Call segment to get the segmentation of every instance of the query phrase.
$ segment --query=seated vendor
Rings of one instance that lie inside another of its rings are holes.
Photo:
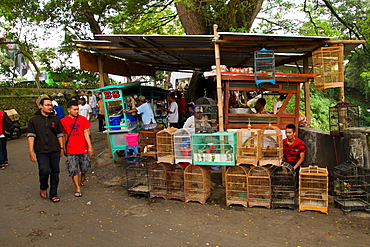
[[[293,124],[288,124],[286,127],[286,134],[287,138],[283,139],[283,161],[292,165],[295,171],[298,172],[301,164],[302,164],[305,158],[305,154],[307,150],[305,143],[300,139],[296,137],[296,126]]]
[[[268,114],[270,113],[266,111],[264,107],[265,107],[266,103],[266,99],[264,98],[259,98],[256,103],[254,109],[255,107],[256,113],[257,114]]]
[[[191,130],[195,131],[195,119],[201,120],[202,118],[203,108],[200,106],[196,106],[194,109],[194,115],[190,116],[186,121],[184,124],[183,128],[188,129],[193,129]]]

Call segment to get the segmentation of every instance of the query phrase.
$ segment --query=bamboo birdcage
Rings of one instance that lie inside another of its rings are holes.
[[[145,157],[137,157],[132,156],[128,157],[125,157],[126,167],[126,183],[129,196],[135,194],[139,195],[143,195],[149,197],[149,189],[148,168],[150,164],[151,164],[153,160],[149,158]]]
[[[272,170],[271,177],[272,202],[272,208],[282,207],[286,207],[294,210],[296,203],[296,176],[294,168],[289,163],[285,163],[281,166],[274,166]]]
[[[314,85],[316,89],[323,89],[340,87],[344,87],[344,82],[343,59],[343,46],[334,46],[332,47],[322,47],[312,52],[312,60],[315,76]]]
[[[248,207],[248,179],[247,179],[250,168],[248,166],[244,165],[239,165],[241,166],[233,166],[228,168],[226,172],[226,205],[228,206],[232,204],[237,204],[245,206],[243,207]]]
[[[183,201],[185,201],[184,188],[184,172],[185,168],[179,164],[175,164],[175,165],[168,166],[167,172],[166,175],[167,198],[168,199],[177,199]]]
[[[328,214],[328,172],[327,168],[320,168],[317,166],[311,166],[307,167],[303,167],[300,169],[299,180],[299,198],[298,202],[299,208],[299,212],[307,210],[320,211],[320,212]]]
[[[273,165],[277,166],[281,165],[282,160],[283,156],[282,135],[281,131],[278,127],[269,125],[269,126],[264,127],[260,130],[259,141],[259,166],[269,165]]]
[[[192,150],[191,135],[195,132],[191,129],[178,129],[174,134],[174,145],[175,161],[176,163],[185,162],[192,163]]]
[[[174,162],[174,134],[177,130],[177,128],[171,127],[157,132],[156,136],[157,146],[157,158],[158,162],[164,162],[173,164]]]
[[[198,166],[190,165],[185,168],[184,175],[184,184],[185,202],[194,201],[200,202],[201,204],[205,204],[206,200],[210,198],[211,194],[211,179],[210,170],[203,166]]]
[[[259,153],[258,143],[259,139],[259,132],[261,132],[257,129],[240,129],[238,130],[237,131],[237,155],[236,157],[237,165],[242,164],[248,164],[256,166],[258,165]]]
[[[148,170],[149,182],[150,198],[157,197],[161,197],[167,199],[166,175],[166,174],[169,164],[161,162],[154,162],[149,166]]]
[[[270,176],[271,170],[268,166],[263,167],[257,166],[259,167],[252,167],[248,174],[248,207],[258,206],[262,206],[267,208],[271,208],[271,180]]]
[[[155,158],[157,158],[157,151],[156,144],[157,146],[156,137],[157,132],[161,131],[161,129],[155,128],[156,129],[140,130],[140,155],[143,156],[147,156]]]

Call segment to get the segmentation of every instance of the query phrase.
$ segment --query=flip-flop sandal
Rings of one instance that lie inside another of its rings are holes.
[[[74,195],[76,197],[82,197],[82,192],[75,192]]]
[[[46,199],[48,197],[47,192],[47,191],[40,190],[40,196],[44,199]]]
[[[86,178],[83,180],[81,180],[80,185],[81,186],[85,186],[87,183],[87,179]]]
[[[58,197],[55,197],[51,198],[51,201],[54,203],[56,203],[60,201],[60,198]]]

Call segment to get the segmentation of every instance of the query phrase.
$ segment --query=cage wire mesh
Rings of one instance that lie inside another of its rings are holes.
[[[217,131],[218,113],[218,109],[217,105],[213,99],[209,98],[205,96],[200,98],[196,100],[195,104],[197,109],[200,109],[198,113],[195,114],[200,114],[199,118],[195,117],[194,119],[195,127],[195,133],[205,132],[208,133],[212,133]]]
[[[149,180],[150,198],[157,197],[163,197],[161,198],[167,199],[166,175],[166,174],[169,164],[161,162],[154,162],[149,166],[148,171]]]
[[[155,158],[157,157],[157,150],[156,146],[157,144],[156,139],[156,135],[161,129],[154,128],[156,129],[144,130],[140,130],[140,155],[143,156],[147,156]]]
[[[158,162],[165,162],[173,164],[174,162],[174,140],[173,136],[174,134],[177,130],[177,128],[171,127],[157,132],[156,136],[157,146],[157,158]]]
[[[248,179],[247,179],[250,168],[246,165],[242,165],[238,166],[233,166],[228,168],[226,172],[226,205],[228,206],[234,204],[243,205],[244,207],[248,207]]]
[[[264,48],[259,51],[255,51],[254,54],[254,61],[255,79],[256,85],[260,84],[261,83],[270,83],[275,84],[276,80],[275,79],[275,60],[274,51],[272,50],[267,50]]]
[[[145,157],[139,157],[132,156],[128,157],[125,157],[126,169],[126,184],[129,196],[135,194],[139,195],[143,195],[149,197],[149,188],[148,169],[149,165],[155,160]]]
[[[330,107],[329,108],[329,122],[330,132],[332,136],[343,136],[343,132],[346,128],[353,127],[359,127],[360,125],[360,119],[359,106],[357,105],[353,105],[349,103],[345,102],[340,102],[335,105],[336,106]]]
[[[282,160],[283,156],[282,137],[281,131],[278,127],[269,125],[270,126],[263,127],[260,132],[259,147],[259,166],[269,165],[273,165],[277,166],[281,165]]]
[[[270,175],[272,170],[267,166],[263,167],[257,166],[259,167],[252,167],[248,174],[248,207],[258,206],[262,206],[267,208],[271,208],[271,179]]]
[[[293,209],[295,208],[296,200],[296,175],[293,166],[284,162],[282,166],[276,166],[272,167],[271,179],[272,199],[272,208],[284,207],[288,208]]]
[[[184,187],[184,170],[185,170],[184,166],[183,166],[179,164],[175,164],[175,165],[168,166],[166,177],[167,195],[167,199],[177,199],[183,201],[185,201]]]
[[[174,134],[174,143],[175,161],[176,163],[183,162],[187,162],[192,163],[192,151],[191,134],[195,132],[191,129],[187,129],[183,128],[185,129],[178,129]]]
[[[211,194],[211,179],[210,170],[203,166],[198,166],[190,165],[185,168],[184,175],[184,184],[185,202],[194,201],[200,202],[201,204],[205,204],[206,200],[210,198]]]
[[[248,164],[257,166],[258,165],[259,153],[258,143],[259,139],[259,133],[260,131],[256,129],[240,129],[238,130],[237,131],[237,156],[236,158],[238,166],[240,164]]]

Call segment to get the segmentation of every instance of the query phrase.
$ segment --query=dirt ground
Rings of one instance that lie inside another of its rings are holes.
[[[2,246],[249,246],[370,246],[370,213],[355,211],[346,215],[340,210],[334,207],[331,199],[328,215],[313,211],[300,212],[284,208],[270,209],[260,207],[246,208],[242,206],[226,206],[224,188],[220,186],[218,173],[213,174],[213,195],[204,206],[196,201],[186,203],[176,200],[166,200],[159,198],[150,199],[142,196],[128,196],[125,186],[125,173],[123,158],[119,158],[115,164],[109,157],[105,134],[97,132],[96,121],[92,127],[93,143],[95,150],[93,161],[93,168],[88,175],[88,183],[83,189],[83,197],[79,198],[73,196],[74,189],[71,180],[65,170],[64,157],[60,163],[61,169],[59,191],[61,202],[54,203],[39,196],[39,189],[37,165],[29,160],[26,137],[8,142],[9,166],[4,170],[0,170],[1,197],[0,226],[0,238]]]

